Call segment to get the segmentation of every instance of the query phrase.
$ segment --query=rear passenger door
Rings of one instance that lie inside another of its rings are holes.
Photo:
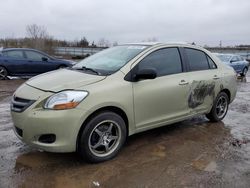
[[[188,69],[190,78],[190,90],[188,96],[188,105],[192,112],[193,113],[202,113],[207,112],[211,109],[214,100],[218,92],[220,86],[220,82],[221,74],[218,70],[216,65],[210,57],[204,52],[200,50],[191,48],[184,48],[185,50],[186,60],[188,65]]]
[[[4,51],[3,54],[4,63],[9,72],[10,73],[16,75],[21,75],[25,73],[25,69],[26,59],[25,60],[23,50],[7,50],[9,51]]]
[[[167,122],[170,122],[179,118],[182,118],[190,113],[190,111],[187,105],[187,95],[189,91],[189,86],[187,73],[183,72],[183,67],[180,55],[179,49],[175,47],[159,49],[151,53],[142,59],[134,68],[135,72],[144,69],[148,69],[148,68],[156,70],[157,76],[155,79],[141,80],[134,82],[133,81],[134,104],[135,120],[137,129],[143,129],[155,127],[163,125]]]

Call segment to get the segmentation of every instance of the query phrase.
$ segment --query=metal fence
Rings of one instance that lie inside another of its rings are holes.
[[[86,47],[56,47],[55,50],[56,55],[60,55],[79,56],[87,56],[92,55],[106,48],[101,47],[92,47],[94,48]],[[224,53],[237,54],[242,56],[247,59],[250,59],[250,48],[207,48],[209,51],[219,53]]]
[[[240,55],[246,59],[250,60],[250,49],[249,47],[247,48],[234,47],[228,48],[230,47],[226,48],[221,48],[217,47],[219,48],[205,48],[208,50],[212,52],[219,53],[231,54],[235,54]]]
[[[54,49],[56,50],[55,51],[56,55],[62,55],[79,56],[87,56],[92,55],[106,48],[97,47],[93,48],[89,48],[85,47],[87,48],[77,47],[58,47]]]

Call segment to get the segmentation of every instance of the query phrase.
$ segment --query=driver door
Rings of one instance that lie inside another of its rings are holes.
[[[188,106],[188,100],[189,84],[188,77],[187,73],[183,72],[183,67],[178,48],[164,48],[153,52],[147,56],[134,67],[138,71],[144,69],[154,69],[158,75],[155,79],[151,79],[139,80],[133,83],[134,102],[135,118],[136,126],[138,129],[142,129],[164,125],[164,123],[181,118],[181,117],[186,116],[190,113]]]
[[[239,60],[237,56],[233,56],[231,60],[230,61],[231,65],[235,70],[235,71],[239,73],[241,71],[240,68],[239,64]]]
[[[50,62],[49,58],[42,54],[35,51],[27,50],[26,49],[25,54],[27,59],[27,63],[25,67],[28,74],[32,74],[34,75],[46,72],[53,70],[54,70],[53,63]],[[42,58],[44,58],[45,56],[46,60]]]

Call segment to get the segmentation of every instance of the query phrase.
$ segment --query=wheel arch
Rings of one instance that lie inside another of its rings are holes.
[[[226,89],[224,89],[219,92],[223,92],[227,94],[229,101],[230,103],[231,99],[231,94],[230,90],[225,88]]]
[[[104,106],[106,107],[102,107],[96,110],[89,115],[88,116],[82,124],[78,132],[77,138],[76,141],[76,150],[78,150],[78,145],[81,134],[81,133],[85,127],[85,126],[92,118],[98,114],[102,113],[103,112],[108,111],[113,112],[121,116],[124,121],[126,126],[127,134],[126,136],[128,137],[129,133],[129,123],[128,118],[125,112],[121,108],[114,106]]]
[[[68,67],[66,64],[60,64],[59,63],[58,68],[64,67],[62,68]]]
[[[5,65],[0,64],[0,67],[3,67],[7,72],[7,76],[11,75],[9,74],[11,73]]]
[[[7,66],[0,64],[0,68],[1,67],[5,68],[8,73],[9,73],[9,71],[7,67]]]

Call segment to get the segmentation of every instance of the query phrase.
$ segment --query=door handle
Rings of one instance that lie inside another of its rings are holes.
[[[214,75],[213,79],[216,80],[220,78],[216,75]]]
[[[190,83],[184,80],[181,80],[179,83],[179,85],[186,85]]]

